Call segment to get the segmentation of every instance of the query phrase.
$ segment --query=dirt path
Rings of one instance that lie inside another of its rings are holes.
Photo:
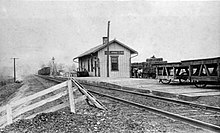
[[[50,87],[51,86],[55,85],[55,82],[53,85],[52,83],[48,84],[42,84],[41,81],[42,79],[39,78],[34,76],[35,75],[29,75],[31,76],[27,76],[24,80],[23,83],[24,81],[24,85],[21,87],[19,89],[13,97],[13,99],[12,97],[9,101],[9,103],[20,99],[27,96],[31,95],[35,93],[43,90]]]
[[[40,82],[38,81],[42,79],[38,79],[38,77],[33,76],[35,75],[31,75],[26,77],[25,77],[23,81],[23,86],[22,86],[10,97],[9,98],[8,102],[5,104],[14,102],[20,99],[28,96],[45,89],[46,88],[52,84],[47,85],[43,84]],[[13,107],[13,112],[17,112],[24,107],[30,104],[32,102],[30,101],[28,102],[26,102],[15,107]],[[19,116],[15,118],[14,117],[14,121],[15,121],[22,118],[23,116],[21,115]]]

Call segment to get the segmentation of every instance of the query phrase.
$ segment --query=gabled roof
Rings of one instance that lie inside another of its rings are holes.
[[[99,45],[95,47],[91,48],[91,49],[81,54],[73,59],[74,60],[81,57],[89,55],[95,53],[99,51],[107,46],[107,44],[103,44]],[[117,43],[123,47],[124,47],[131,51],[131,54],[135,54],[136,53],[137,55],[138,52],[131,48],[122,43],[115,39],[111,41],[110,40],[109,45],[110,45],[115,42],[116,43]]]

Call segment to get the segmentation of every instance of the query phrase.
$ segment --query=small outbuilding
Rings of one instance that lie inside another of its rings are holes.
[[[78,71],[87,71],[89,74],[89,76],[102,77],[107,77],[107,64],[109,64],[109,77],[131,77],[131,58],[137,56],[138,52],[124,44],[115,39],[109,42],[109,63],[107,63],[107,37],[103,37],[103,44],[97,46],[89,50],[74,58],[73,60],[78,59],[78,67],[79,65]]]

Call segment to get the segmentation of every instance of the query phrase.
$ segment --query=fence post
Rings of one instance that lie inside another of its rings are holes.
[[[70,79],[68,82],[68,88],[69,98],[70,108],[71,112],[76,113],[75,108],[75,103],[74,94],[72,93],[74,93],[72,85],[72,81]]]
[[[6,105],[7,119],[7,124],[11,124],[13,122],[12,119],[12,109],[10,104],[8,104]]]

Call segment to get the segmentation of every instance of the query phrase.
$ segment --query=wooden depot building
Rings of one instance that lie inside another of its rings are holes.
[[[115,39],[109,42],[109,69],[109,77],[131,77],[131,59],[133,54],[138,54],[138,52],[129,47]],[[78,71],[88,71],[89,75],[89,76],[102,77],[107,77],[107,37],[103,37],[103,44],[97,46],[89,50],[74,58],[73,60],[78,59],[78,64],[79,66]]]

